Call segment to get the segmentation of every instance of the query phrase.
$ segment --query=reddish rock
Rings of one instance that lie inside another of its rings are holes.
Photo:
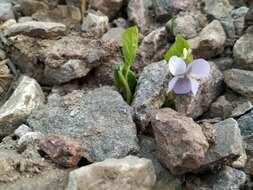
[[[39,146],[40,149],[49,156],[52,161],[64,167],[76,167],[81,158],[83,152],[81,146],[70,138],[60,135],[48,135],[48,136],[40,141]]]
[[[209,146],[207,140],[202,131],[201,127],[197,124],[190,118],[182,115],[171,109],[166,108],[157,111],[154,115],[152,119],[152,126],[156,141],[159,160],[174,174],[182,174],[188,172],[192,170],[200,167],[203,160],[206,152]]]

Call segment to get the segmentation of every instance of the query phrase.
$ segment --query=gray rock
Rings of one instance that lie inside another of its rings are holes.
[[[21,17],[18,19],[18,23],[21,23],[33,21],[33,18],[29,16],[23,16],[25,17]]]
[[[251,98],[253,98],[253,72],[251,71],[236,69],[230,69],[232,70],[227,70],[224,74],[225,83],[226,83],[228,87],[232,89],[234,91],[244,96]]]
[[[34,109],[38,108],[38,107],[44,103],[44,95],[40,86],[35,80],[29,77],[25,76],[21,76],[19,80],[18,84],[15,90],[9,99],[0,108],[0,136],[5,136],[10,134],[20,125],[24,122]]]
[[[68,186],[67,184],[66,190],[96,190],[94,189],[106,190],[110,189],[111,190],[133,190],[131,189],[140,190],[151,190],[156,181],[156,177],[154,168],[151,161],[143,158],[142,159],[133,156],[129,156],[123,159],[110,159],[77,169],[71,172],[69,176]]]
[[[115,17],[120,10],[123,5],[123,0],[90,0],[90,2],[89,2],[92,9],[101,11],[103,13],[109,17],[111,19]]]
[[[234,109],[233,110],[231,116],[234,117],[238,117],[244,115],[244,114],[252,109],[253,109],[253,106],[251,102],[246,98],[242,98],[244,97],[240,98],[232,102],[233,104]]]
[[[129,20],[136,24],[140,29],[142,33],[146,34],[151,30],[154,20],[151,15],[152,15],[152,7],[153,5],[152,0],[130,0],[128,4],[127,12]]]
[[[0,49],[0,61],[2,61],[6,58],[6,54],[4,50]]]
[[[189,172],[200,167],[204,159],[206,152],[208,149],[209,145],[205,136],[200,126],[193,121],[192,118],[186,117],[180,114],[169,108],[159,109],[153,116],[151,122],[157,146],[157,152],[158,157],[162,164],[166,166],[170,170],[172,174],[179,175]]]
[[[162,106],[165,100],[165,97],[167,93],[168,85],[168,81],[170,76],[169,67],[166,61],[162,61],[155,63],[151,64],[144,68],[144,70],[138,80],[138,81],[132,104],[135,114],[135,119],[137,123],[141,128],[144,131],[146,127],[147,127],[151,120],[151,113],[153,110],[158,109]]]
[[[253,133],[253,111],[249,112],[249,113],[242,116],[238,119],[238,123],[241,130],[242,137],[243,136],[252,135]]]
[[[223,71],[230,69],[231,69],[234,61],[231,57],[222,57],[220,58],[214,59],[213,61],[220,70]]]
[[[223,52],[224,45],[226,40],[226,35],[224,30],[221,24],[218,20],[214,20],[203,29],[198,36],[194,38],[189,40],[189,44],[190,43],[193,50],[193,54],[196,56],[194,57],[210,58],[215,56]]]
[[[232,11],[231,14],[234,20],[235,30],[236,28],[236,34],[240,36],[241,36],[246,26],[245,19],[246,16],[249,10],[249,8],[244,6],[241,7]]]
[[[141,135],[139,138],[140,151],[138,155],[140,157],[146,158],[151,160],[155,169],[156,173],[156,183],[153,188],[152,190],[168,190],[166,189],[173,190],[177,190],[181,188],[182,186],[182,179],[180,179],[180,177],[172,175],[169,171],[162,166],[157,158],[156,153],[157,155],[156,148],[155,139],[151,137]]]
[[[213,118],[218,117],[220,117],[224,119],[230,117],[233,110],[233,106],[231,102],[227,100],[225,96],[220,96],[215,102],[211,104],[210,109],[208,115]]]
[[[12,45],[9,47],[11,60],[19,67],[22,72],[30,76],[34,76],[41,83],[51,85],[65,83],[73,79],[80,78],[86,76],[92,68],[96,67],[103,63],[105,63],[118,51],[118,47],[108,42],[102,42],[96,37],[92,37],[87,34],[80,35],[75,33],[73,33],[56,40],[46,40],[31,38],[24,36],[19,36],[10,38]]]
[[[144,63],[135,67],[143,67],[150,64],[150,63],[159,61],[163,59],[164,53],[166,50],[168,45],[168,41],[169,35],[166,29],[166,27],[159,27],[151,32],[146,36],[143,39],[139,48],[139,53],[140,53]]]
[[[18,137],[19,138],[20,138],[26,134],[33,131],[32,130],[32,129],[27,126],[28,125],[23,124],[19,126],[14,132],[14,136]]]
[[[207,17],[199,12],[180,12],[176,17],[174,22],[173,29],[173,33],[175,36],[179,34],[182,34],[186,39],[190,39],[195,37],[197,36],[199,31],[206,25],[207,21]]]
[[[246,16],[245,17],[245,21],[247,26],[253,25],[253,5],[251,4],[250,8]]]
[[[31,22],[18,23],[13,25],[9,27],[6,35],[8,36],[12,36],[19,35],[19,34],[26,35],[31,37],[42,38],[54,38],[62,36],[66,31],[67,27],[63,24],[51,22],[47,22],[29,21]]]
[[[82,29],[82,31],[86,32],[90,32],[95,33],[99,35],[100,35],[106,32],[109,26],[109,21],[108,17],[98,12],[88,12],[87,16],[83,18]]]
[[[243,146],[243,141],[238,124],[234,119],[230,118],[220,122],[214,125],[214,138],[215,136],[214,142],[216,142],[212,145],[211,145],[205,156],[205,158],[202,164],[201,170],[216,166],[225,165],[223,164],[231,165],[241,156],[244,154],[245,150]]]
[[[224,45],[229,46],[233,46],[234,43],[236,39],[236,29],[235,27],[233,18],[231,16],[227,16],[227,17],[222,18],[219,20],[223,27],[225,32],[226,32],[227,39],[226,40],[226,44]]]
[[[253,70],[253,53],[251,50],[253,47],[253,34],[249,32],[245,34],[238,40],[236,42],[233,49],[233,54],[235,61],[236,66],[240,68]]]
[[[85,151],[83,156],[92,162],[97,161],[101,161],[108,158],[119,158],[138,151],[137,137],[135,125],[132,119],[132,110],[123,99],[120,94],[108,87],[101,87],[103,88],[96,89],[85,94],[81,91],[75,91],[63,97],[59,97],[59,95],[52,96],[49,100],[48,104],[33,112],[31,116],[28,119],[28,123],[35,131],[39,131],[47,134],[48,133],[59,134],[71,137],[77,141],[83,148]]]
[[[23,15],[26,16],[32,16],[32,14],[40,10],[45,10],[49,8],[49,4],[48,4],[47,0],[19,0],[19,5],[18,3],[19,7],[18,8]]]
[[[195,190],[239,190],[243,188],[246,182],[247,178],[246,174],[243,171],[239,170],[226,166],[225,167],[218,171],[209,172],[205,174],[203,174],[199,177],[195,177],[195,176],[187,180],[190,182],[187,182],[189,186],[193,188]]]
[[[229,0],[205,0],[205,5],[204,9],[206,13],[212,16],[216,19],[220,19],[229,16],[232,10],[233,10],[233,6],[230,4]]]
[[[109,29],[109,31],[102,36],[102,40],[107,41],[114,41],[120,46],[124,45],[123,44],[122,40],[122,36],[125,30],[125,29],[121,27],[118,27],[114,28]]]
[[[5,137],[0,145],[0,189],[17,190],[28,190],[41,189],[56,190],[63,189],[66,185],[69,171],[57,168],[51,163],[42,158],[39,154],[35,146],[33,146],[33,142],[29,142],[28,146],[23,149],[22,152],[16,152],[19,151],[15,148],[18,141],[13,141],[11,137]]]
[[[55,22],[62,23],[68,27],[68,28],[72,28],[80,25],[82,18],[82,16],[79,8],[73,6],[63,5],[58,5],[58,6],[52,9],[40,9],[35,13],[31,17],[35,20],[47,22]]]
[[[0,2],[0,21],[2,22],[6,21],[10,19],[15,19],[15,16],[13,10],[12,5],[13,4],[9,3]]]
[[[196,118],[201,115],[208,110],[212,102],[220,95],[223,90],[223,76],[214,63],[210,62],[211,70],[209,76],[204,79],[203,78],[200,82],[200,87],[195,97],[191,94],[184,95],[180,95],[176,96],[175,101],[176,110],[179,112],[184,114],[193,118]]]

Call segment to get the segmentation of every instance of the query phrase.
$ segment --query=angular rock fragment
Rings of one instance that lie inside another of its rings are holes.
[[[241,36],[239,40],[237,40],[233,48],[233,54],[235,62],[236,67],[244,69],[248,69],[252,70],[253,68],[253,54],[252,50],[253,46],[253,36],[252,32],[248,32]]]
[[[218,123],[213,126],[214,128],[214,138],[215,136],[214,142],[216,142],[212,145],[210,145],[209,149],[206,154],[204,160],[201,165],[201,169],[199,170],[202,170],[223,165],[232,165],[232,163],[238,159],[238,158],[244,154],[245,150],[243,146],[243,141],[238,124],[234,119],[230,118]]]
[[[253,98],[253,72],[251,71],[236,69],[232,69],[227,71],[224,73],[225,84],[226,82],[227,86],[237,93],[238,93],[249,98]]]
[[[46,134],[50,133],[64,135],[73,138],[81,145],[84,150],[83,156],[91,162],[104,160],[108,158],[120,158],[132,153],[138,152],[137,133],[132,117],[132,111],[130,106],[128,106],[119,93],[108,87],[102,87],[89,92],[86,94],[81,91],[75,91],[63,97],[56,95],[51,96],[47,105],[43,106],[32,113],[28,120],[28,124],[36,131],[42,132]]]
[[[143,158],[141,159],[137,157],[131,156],[121,159],[110,159],[77,169],[71,172],[69,176],[68,186],[67,184],[66,190],[93,190],[97,189],[102,190],[119,190],[151,190],[156,180],[155,170],[154,169],[151,161]]]
[[[40,86],[35,80],[29,77],[25,76],[21,76],[18,82],[18,84],[15,90],[11,96],[0,108],[0,136],[5,136],[11,134],[18,126],[24,122],[34,109],[38,108],[38,107],[44,103],[44,99],[45,99],[44,95]]]
[[[80,145],[73,140],[67,137],[60,135],[49,135],[43,139],[39,142],[39,147],[41,151],[42,151],[52,159],[52,161],[60,165],[61,166],[68,168],[72,167],[76,167],[82,156],[83,152],[83,151]]]
[[[135,119],[138,124],[141,128],[144,131],[146,127],[147,127],[151,120],[151,112],[156,109],[159,109],[163,104],[164,103],[166,94],[167,94],[168,84],[169,76],[170,78],[169,66],[166,61],[163,61],[151,64],[144,68],[144,70],[139,78],[137,85],[136,90],[132,104],[135,114]]]
[[[200,116],[209,109],[210,105],[217,97],[223,90],[223,76],[214,63],[210,62],[209,61],[211,68],[210,75],[204,79],[203,78],[200,82],[200,86],[196,96],[191,95],[193,94],[181,95],[177,95],[175,99],[175,103],[176,109],[179,113],[182,113],[193,118],[198,118],[196,117]]]
[[[86,17],[84,17],[82,25],[82,31],[87,32],[92,32],[97,34],[100,35],[106,32],[109,27],[109,21],[108,17],[102,14],[100,14],[96,12],[89,12]]]
[[[166,166],[173,174],[183,174],[198,168],[201,166],[204,160],[206,152],[209,146],[207,140],[202,131],[201,127],[197,124],[190,118],[184,116],[168,108],[168,109],[165,108],[160,110],[155,113],[152,119],[152,125],[154,134],[156,141],[158,152],[158,156],[162,164]]]
[[[15,24],[8,28],[7,34],[5,35],[10,36],[20,35],[18,34],[26,35],[31,37],[42,38],[54,38],[59,37],[65,34],[67,28],[66,27],[64,24],[51,22],[45,22],[31,21],[29,22],[19,23]]]
[[[226,35],[224,30],[221,24],[218,20],[214,20],[203,29],[198,36],[194,38],[189,40],[190,45],[191,44],[193,51],[194,56],[197,58],[197,57],[206,58],[210,58],[222,53],[226,39]]]

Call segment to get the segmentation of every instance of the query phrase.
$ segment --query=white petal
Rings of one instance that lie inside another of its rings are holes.
[[[172,75],[176,76],[184,74],[186,71],[186,65],[183,59],[176,56],[172,56],[170,60],[169,61],[169,69]]]
[[[194,96],[196,95],[199,87],[199,83],[194,79],[190,78],[191,84],[191,90]]]
[[[210,66],[208,62],[206,60],[202,59],[198,59],[196,60],[195,60],[191,63],[188,65],[187,71],[189,75],[199,79],[202,78],[207,77],[209,74],[210,70]]]

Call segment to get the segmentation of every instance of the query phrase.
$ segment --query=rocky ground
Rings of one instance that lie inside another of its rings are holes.
[[[0,190],[181,190],[253,190],[253,61],[253,2],[245,0],[92,0],[88,2],[81,0],[0,0]],[[182,34],[191,44],[195,58],[204,58],[209,61],[211,68],[210,76],[200,81],[200,87],[196,95],[177,95],[171,108],[164,106],[168,82],[171,77],[167,64],[163,59],[164,52],[171,46],[177,34]],[[114,86],[113,71],[115,66],[123,62],[122,51],[122,34],[127,27],[136,24],[140,30],[140,43],[134,69],[138,76],[138,83],[132,104],[128,105]],[[174,16],[173,31],[169,25],[168,21]]]

